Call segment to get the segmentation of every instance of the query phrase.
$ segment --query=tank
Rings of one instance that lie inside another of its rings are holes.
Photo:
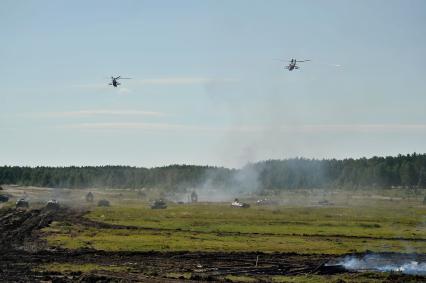
[[[19,209],[27,209],[29,208],[29,204],[28,201],[27,201],[24,199],[20,199],[16,201],[16,208]]]
[[[0,203],[3,202],[8,202],[9,201],[9,197],[5,195],[0,195]]]
[[[151,209],[163,209],[167,208],[167,205],[165,201],[161,199],[157,200],[155,200],[151,206]]]
[[[237,198],[231,203],[231,207],[238,208],[247,208],[251,206],[249,204],[240,202]]]
[[[59,209],[60,207],[59,202],[57,200],[53,199],[52,199],[48,201],[46,205],[46,208],[51,209]]]
[[[110,202],[108,200],[102,199],[104,200],[99,200],[98,202],[98,206],[101,207],[108,207],[110,206]]]

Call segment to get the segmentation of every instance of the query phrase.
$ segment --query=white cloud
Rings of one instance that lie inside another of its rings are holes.
[[[77,84],[70,86],[76,88],[80,88],[94,90],[106,90],[112,87],[109,85],[108,84],[107,80],[105,83],[99,83],[81,84]]]
[[[118,93],[121,95],[126,95],[133,92],[132,91],[132,90],[129,89],[124,87],[122,87],[118,89]]]
[[[131,129],[152,130],[200,130],[207,129],[201,127],[186,125],[179,124],[161,123],[152,123],[126,122],[122,123],[118,122],[113,122],[111,123],[83,123],[67,125],[64,125],[63,128],[80,129],[110,129],[114,130],[123,129]]]
[[[166,114],[161,112],[150,111],[134,110],[124,110],[102,109],[94,109],[92,110],[80,110],[72,111],[52,112],[48,112],[36,113],[37,116],[46,117],[78,117],[99,116],[166,116]]]
[[[190,85],[205,84],[228,83],[235,83],[240,81],[234,78],[218,78],[196,77],[174,77],[152,78],[146,78],[140,79],[135,76],[132,80],[126,81],[126,85]],[[82,88],[96,90],[106,90],[112,87],[108,84],[110,80],[105,80],[105,83],[99,83],[77,84],[71,86],[77,88]],[[124,89],[123,85],[116,88],[119,90]],[[130,92],[131,90],[126,88],[126,92]]]
[[[422,131],[426,130],[426,124],[324,124],[320,125],[305,125],[288,127],[284,127],[284,129],[291,129],[296,131],[307,132],[358,132],[373,133],[378,132],[382,133],[389,132],[397,132],[418,131]]]
[[[305,133],[309,134],[322,133],[394,133],[419,132],[426,131],[426,124],[334,124],[312,125],[283,125],[274,127],[257,125],[242,126],[233,126],[217,127],[197,125],[176,124],[168,123],[150,123],[128,122],[114,122],[112,123],[84,123],[68,125],[64,125],[63,128],[84,129],[109,129],[113,130],[126,129],[157,130],[178,130],[204,132],[213,132],[217,133],[222,132],[247,133],[257,134],[267,132],[298,133]]]
[[[144,79],[136,80],[136,83],[143,85],[188,85],[197,84],[218,83],[234,83],[239,81],[238,79],[228,78],[215,78],[193,77],[169,77],[167,78],[158,78]]]

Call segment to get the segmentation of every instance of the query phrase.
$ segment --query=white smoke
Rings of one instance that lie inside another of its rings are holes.
[[[367,255],[362,258],[358,258],[353,256],[349,256],[345,257],[342,261],[338,262],[339,265],[343,265],[347,270],[361,271],[366,270],[374,270],[384,272],[398,272],[406,274],[415,275],[426,275],[426,262],[419,262],[415,260],[397,259],[399,258],[391,257],[387,258],[386,256],[382,255]]]

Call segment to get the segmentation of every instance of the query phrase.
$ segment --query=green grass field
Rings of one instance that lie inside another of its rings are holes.
[[[339,254],[354,252],[373,251],[385,251],[426,253],[426,206],[416,199],[400,199],[396,201],[387,199],[373,199],[367,198],[354,198],[349,203],[326,206],[291,204],[277,206],[251,207],[247,209],[231,208],[228,203],[172,204],[165,210],[152,210],[146,202],[130,200],[115,201],[111,207],[103,208],[94,207],[86,217],[101,222],[138,227],[138,229],[100,229],[81,226],[77,224],[55,223],[46,229],[48,242],[52,245],[73,248],[89,247],[102,250],[115,251],[251,251]]]

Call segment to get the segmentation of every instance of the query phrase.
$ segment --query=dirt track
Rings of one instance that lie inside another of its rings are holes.
[[[84,218],[84,211],[65,208],[58,209],[39,209],[24,211],[18,211],[14,209],[0,209],[0,251],[2,255],[0,259],[0,277],[3,282],[39,282],[44,281],[65,282],[180,282],[184,279],[170,279],[163,277],[169,273],[183,274],[188,273],[192,275],[186,282],[202,280],[215,281],[222,280],[227,275],[249,275],[267,281],[268,276],[279,275],[322,274],[330,274],[347,271],[340,268],[326,268],[325,263],[336,259],[336,256],[326,255],[307,255],[276,253],[272,254],[240,252],[236,253],[172,252],[108,252],[92,250],[50,250],[44,241],[39,238],[41,228],[48,226],[53,221],[65,221],[93,227],[108,228],[135,229],[132,227],[118,226],[95,222]],[[49,263],[94,264],[104,266],[122,266],[129,272],[112,272],[102,271],[85,274],[78,272],[64,274],[52,272],[37,272],[37,266]],[[407,276],[402,275],[391,282],[403,282]]]

